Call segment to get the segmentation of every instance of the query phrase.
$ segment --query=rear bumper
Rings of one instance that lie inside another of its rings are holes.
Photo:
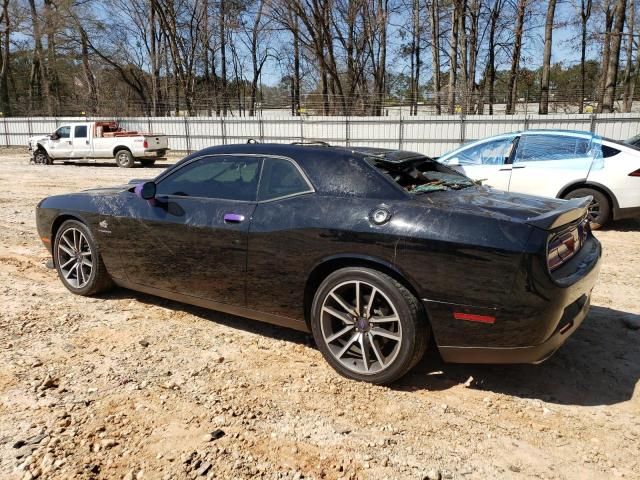
[[[526,288],[521,285],[510,292],[509,298],[504,300],[502,305],[491,309],[472,306],[423,300],[425,308],[430,318],[435,339],[444,361],[458,363],[539,363],[551,356],[581,324],[589,311],[591,294],[599,275],[601,255],[601,246],[595,237],[591,236],[582,250],[571,260],[557,271],[559,279],[550,281],[548,273],[540,271],[536,274],[534,269],[528,270]]]
[[[159,156],[165,156],[169,149],[167,148],[160,148],[158,149],[154,149],[152,150],[148,149],[144,150],[143,155],[143,157],[151,157],[156,158]]]
[[[512,363],[520,363],[531,364],[540,363],[552,356],[577,329],[587,315],[590,307],[590,293],[580,302],[575,304],[579,307],[572,310],[573,304],[567,307],[566,312],[571,312],[563,317],[555,333],[547,340],[541,344],[527,347],[516,347],[510,348],[506,347],[496,348],[470,347],[450,347],[444,346],[439,348],[443,360],[452,363],[489,363],[493,364]]]

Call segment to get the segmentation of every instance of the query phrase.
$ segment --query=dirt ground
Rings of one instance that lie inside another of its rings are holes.
[[[640,296],[640,220],[620,222],[597,234],[605,249],[601,278],[594,292],[592,312],[578,331],[554,357],[539,366],[484,366],[443,364],[436,353],[429,353],[414,372],[389,388],[343,380],[329,368],[306,335],[121,289],[90,299],[70,294],[46,265],[47,255],[36,234],[33,210],[44,196],[156,176],[162,168],[121,170],[110,164],[33,166],[22,152],[3,152],[0,163],[0,478],[259,478],[440,479],[536,478],[565,479],[640,478]]]

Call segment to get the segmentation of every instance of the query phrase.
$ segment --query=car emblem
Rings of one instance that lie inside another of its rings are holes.
[[[104,229],[106,229],[108,228],[108,224],[106,220],[103,220],[99,222],[99,226]]]

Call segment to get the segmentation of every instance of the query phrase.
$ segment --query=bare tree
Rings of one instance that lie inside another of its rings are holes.
[[[619,63],[621,42],[626,12],[626,0],[617,0],[614,14],[615,20],[613,29],[611,33],[610,52],[608,66],[605,78],[605,89],[602,104],[602,112],[614,112],[615,93]]]
[[[551,63],[552,43],[552,37],[556,5],[556,0],[548,0],[548,3],[545,26],[543,63],[542,65],[541,92],[539,106],[539,114],[548,114],[549,98],[549,90]]]
[[[635,80],[633,55],[634,49],[635,8],[635,0],[630,0],[628,7],[629,12],[627,16],[627,32],[625,57],[626,63],[623,78],[623,112],[631,112],[633,101],[633,95]]]
[[[440,57],[440,23],[439,0],[431,0],[430,16],[431,30],[432,69],[433,73],[432,75],[433,91],[435,99],[436,114],[441,114],[440,92],[441,86]]]
[[[587,26],[592,10],[592,0],[580,0],[581,36],[581,51],[580,72],[579,105],[579,113],[583,113],[584,111],[585,84],[586,80],[586,72],[585,68],[587,39]]]
[[[514,40],[514,44],[512,52],[511,68],[509,73],[506,112],[508,114],[514,114],[517,100],[517,85],[516,83],[519,71],[519,67],[522,45],[522,40],[524,28],[524,22],[527,5],[527,0],[518,0],[517,7],[515,28],[513,32]]]

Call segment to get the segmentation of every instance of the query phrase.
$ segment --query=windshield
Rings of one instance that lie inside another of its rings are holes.
[[[368,156],[367,161],[388,176],[410,194],[423,194],[433,192],[451,190],[459,190],[477,185],[474,181],[452,169],[427,157],[419,157],[403,162],[391,162],[379,157]]]

